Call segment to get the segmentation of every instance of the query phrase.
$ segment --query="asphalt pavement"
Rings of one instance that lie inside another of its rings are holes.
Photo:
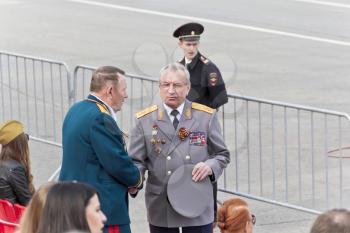
[[[176,40],[171,36],[174,29],[178,26],[189,21],[201,22],[205,27],[200,46],[200,51],[216,63],[222,71],[229,92],[250,96],[346,112],[350,112],[348,101],[350,97],[350,65],[350,0],[338,0],[334,2],[303,0],[287,0],[283,1],[271,0],[202,1],[196,0],[161,1],[91,0],[0,0],[0,50],[66,62],[71,69],[78,64],[93,66],[108,65],[119,66],[128,72],[156,77],[161,67],[172,61],[178,60],[181,56]],[[307,232],[316,216],[251,200],[247,200],[258,219],[255,232]],[[61,157],[59,149],[31,141],[32,163],[36,186],[46,181],[59,165]],[[129,201],[133,232],[147,232],[147,225],[143,193],[136,198]],[[224,200],[233,196],[220,193],[219,199]]]

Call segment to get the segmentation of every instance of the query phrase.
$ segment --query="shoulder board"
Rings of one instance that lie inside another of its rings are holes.
[[[208,113],[213,114],[215,110],[207,106],[197,103],[193,102],[192,104],[192,108],[198,110],[203,111]]]
[[[158,106],[157,105],[153,105],[143,110],[138,112],[137,114],[136,112],[136,117],[139,118],[140,118],[158,109]]]
[[[104,113],[109,114],[109,113],[105,106],[101,104],[96,102],[96,104],[100,110],[100,111]]]
[[[208,64],[209,63],[209,59],[205,58],[207,57],[201,56],[200,55],[200,59],[204,64]]]
[[[104,113],[109,114],[109,112],[107,108],[102,104],[94,100],[90,99],[85,99],[91,102],[94,102],[100,110],[100,111]]]

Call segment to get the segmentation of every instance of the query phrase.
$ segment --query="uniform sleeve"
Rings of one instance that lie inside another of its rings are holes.
[[[211,102],[209,107],[216,109],[228,102],[228,98],[224,82],[220,72],[216,65],[210,62],[210,63],[206,65],[206,75],[209,94],[210,98],[210,102]]]
[[[126,151],[124,142],[122,134],[115,121],[109,116],[105,114],[101,114],[96,118],[92,124],[90,133],[91,137],[91,142],[100,163],[107,173],[126,186],[131,187],[139,187],[142,183],[142,177],[138,169],[133,163],[131,159]]]
[[[216,113],[212,115],[212,117],[209,124],[208,137],[208,145],[209,159],[205,162],[212,170],[214,175],[214,179],[213,182],[217,181],[224,169],[230,161],[230,154],[225,144],[221,131],[221,129]]]
[[[147,153],[146,143],[145,141],[144,132],[141,126],[141,122],[138,120],[136,120],[136,126],[132,129],[130,137],[130,146],[129,150],[130,156],[131,156],[133,161],[139,169],[142,175],[144,176],[145,172],[147,169],[146,165],[148,160]]]
[[[28,179],[26,175],[25,170],[22,166],[18,166],[11,170],[11,172],[10,179],[9,179],[11,187],[12,188],[17,200],[18,200],[19,204],[26,206],[31,198],[33,196],[32,195],[29,190]]]

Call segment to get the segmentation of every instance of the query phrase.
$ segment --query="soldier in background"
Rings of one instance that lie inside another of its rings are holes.
[[[181,26],[174,31],[173,36],[179,39],[178,43],[184,54],[184,58],[179,62],[188,68],[190,75],[191,88],[187,98],[188,100],[202,104],[212,108],[217,109],[224,104],[228,102],[227,94],[224,82],[220,72],[216,65],[211,61],[202,55],[198,50],[200,36],[204,30],[204,27],[198,23],[188,23]]]
[[[227,93],[223,79],[219,70],[215,64],[205,57],[198,51],[200,36],[204,32],[204,27],[198,23],[188,23],[179,27],[174,31],[173,36],[178,38],[178,43],[184,54],[184,58],[179,62],[187,67],[190,75],[191,88],[187,97],[188,100],[202,104],[214,109],[217,109],[228,101]],[[213,183],[214,205],[214,222],[216,222],[217,203],[217,183]]]

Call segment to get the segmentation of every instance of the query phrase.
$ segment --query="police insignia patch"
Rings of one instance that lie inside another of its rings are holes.
[[[214,73],[210,73],[209,76],[209,84],[212,86],[216,86],[217,82],[217,73],[213,72]]]

